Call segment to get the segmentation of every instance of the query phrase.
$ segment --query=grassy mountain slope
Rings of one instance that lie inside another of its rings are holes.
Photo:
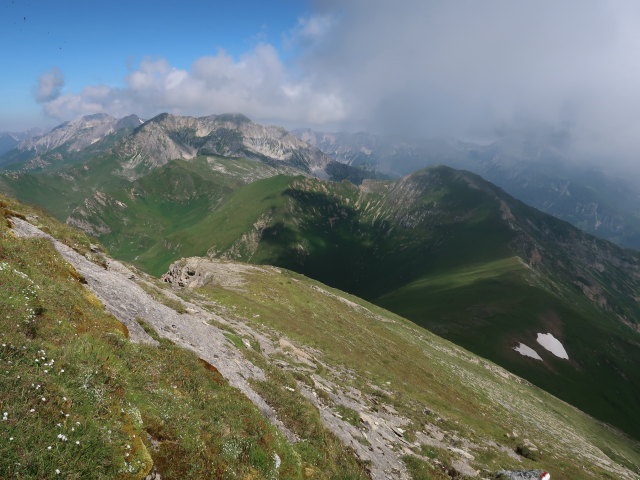
[[[386,307],[493,360],[597,416],[638,435],[640,392],[637,322],[638,316],[639,256],[586,235],[567,224],[528,207],[475,175],[446,168],[426,169],[396,181],[367,181],[361,186],[327,182],[305,177],[274,176],[279,171],[255,161],[206,157],[170,162],[135,180],[103,174],[119,164],[112,156],[73,167],[73,175],[56,174],[4,176],[11,188],[44,205],[69,222],[97,235],[117,257],[133,262],[157,276],[164,272],[172,261],[182,256],[207,254],[240,260],[282,266],[302,273]],[[550,333],[569,351],[569,360],[557,358],[537,343],[537,334]],[[513,348],[522,343],[536,350],[543,360],[524,357]]]
[[[343,479],[368,478],[367,469],[329,433],[322,420],[329,415],[352,426],[359,444],[392,427],[390,441],[403,459],[407,470],[390,473],[387,478],[440,479],[465,478],[461,470],[488,478],[498,469],[544,468],[559,478],[596,479],[633,479],[640,467],[640,444],[520,379],[391,313],[292,272],[227,263],[213,264],[217,279],[174,291],[211,311],[233,347],[265,371],[266,379],[253,385],[276,410],[280,419],[303,440],[290,445],[239,391],[230,387],[216,371],[146,326],[159,345],[132,344],[125,330],[82,285],[82,277],[59,256],[47,240],[15,238],[6,218],[22,215],[88,257],[101,262],[106,260],[91,250],[87,237],[7,198],[2,198],[0,214],[0,298],[2,330],[0,407],[8,419],[0,422],[0,470],[6,478],[143,478],[152,468],[167,479],[237,478],[242,479],[284,478]],[[138,281],[166,303],[177,297],[141,274]],[[200,272],[176,266],[177,278],[202,279]]]
[[[363,428],[362,416],[348,407],[350,397],[367,399],[370,411],[395,412],[413,421],[403,427],[402,435],[430,460],[420,459],[413,466],[426,469],[427,478],[447,478],[439,468],[433,468],[434,458],[450,465],[454,458],[446,456],[453,451],[436,447],[416,447],[431,422],[448,431],[445,436],[463,445],[470,438],[477,446],[486,442],[505,443],[504,424],[509,425],[513,430],[550,441],[542,450],[558,452],[568,445],[556,439],[572,437],[568,432],[560,433],[551,426],[556,422],[546,415],[568,419],[572,425],[585,425],[574,417],[567,405],[557,410],[546,400],[535,400],[541,391],[508,375],[504,377],[485,360],[475,363],[473,355],[390,313],[369,303],[287,270],[242,268],[239,275],[229,275],[228,268],[237,272],[236,264],[217,261],[206,263],[181,260],[174,265],[168,275],[173,284],[180,282],[187,286],[178,291],[187,298],[211,301],[210,308],[237,320],[240,324],[229,333],[240,341],[244,338],[243,321],[264,329],[275,339],[285,336],[293,340],[294,344],[284,344],[285,354],[274,353],[281,368],[292,371],[296,379],[321,391],[323,385],[330,385],[323,395],[318,395],[327,405]],[[485,462],[485,474],[511,464],[504,450],[475,450],[471,446],[470,453]],[[553,474],[561,478],[581,478],[585,473],[577,465],[580,461],[570,460]],[[517,468],[541,467],[540,461],[529,461]],[[278,408],[286,408],[281,397],[271,399]],[[513,448],[523,439],[514,439]]]
[[[640,361],[637,328],[638,255],[582,233],[567,224],[527,207],[474,175],[438,167],[416,173],[399,182],[369,182],[360,188],[347,183],[333,184],[307,178],[274,177],[255,182],[232,193],[226,202],[199,222],[168,237],[167,242],[186,246],[184,255],[205,254],[286,267],[378,303],[474,351],[493,360],[589,412],[637,435],[640,380],[636,366]],[[552,333],[570,354],[568,360],[553,355],[536,342],[538,333]],[[513,349],[521,342],[537,351],[543,360],[524,357]],[[167,267],[165,263],[147,264],[156,273]],[[156,256],[160,248],[156,243],[150,256]]]
[[[166,479],[243,478],[273,478],[278,473],[284,478],[307,478],[309,469],[317,473],[314,478],[367,478],[360,464],[335,438],[318,426],[316,442],[291,445],[280,434],[240,392],[228,384],[213,367],[208,368],[193,354],[162,340],[158,346],[133,344],[127,340],[127,329],[103,309],[102,304],[82,287],[82,279],[55,251],[48,241],[41,239],[18,239],[10,232],[7,217],[17,215],[30,217],[43,228],[84,254],[91,256],[87,237],[50,219],[42,212],[29,209],[3,197],[0,204],[0,283],[1,339],[0,408],[6,417],[0,424],[0,477],[29,479],[60,478],[97,478],[142,479],[154,466]]]
[[[373,170],[386,173],[396,178],[428,166],[444,164],[454,168],[469,170],[496,184],[518,199],[545,212],[567,221],[591,234],[630,248],[640,249],[640,199],[637,183],[583,161],[568,150],[560,135],[528,132],[511,132],[491,144],[477,144],[446,139],[417,140],[364,133],[325,133],[298,129],[295,134],[337,160],[352,165],[361,165]]]
[[[144,254],[160,239],[167,237],[172,233],[196,223],[218,205],[226,195],[246,183],[282,172],[293,173],[298,171],[283,167],[274,168],[259,162],[237,158],[197,157],[189,161],[181,160],[172,161],[136,179],[130,180],[119,175],[120,164],[114,155],[105,155],[82,164],[69,167],[61,171],[36,174],[6,174],[0,177],[0,189],[25,202],[44,206],[59,219],[100,238],[116,256],[131,261]],[[166,267],[175,257],[180,245],[164,243],[158,257],[152,257],[153,262],[161,263]]]

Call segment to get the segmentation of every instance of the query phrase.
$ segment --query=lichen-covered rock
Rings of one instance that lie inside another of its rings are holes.
[[[496,473],[496,478],[503,480],[550,480],[551,477],[549,473],[542,470],[514,471],[501,470]]]

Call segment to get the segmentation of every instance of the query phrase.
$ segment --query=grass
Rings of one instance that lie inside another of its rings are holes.
[[[601,322],[601,314],[586,302],[574,304],[558,298],[536,284],[528,269],[513,257],[444,274],[429,275],[376,299],[377,303],[501,365],[598,418],[603,419],[633,434],[638,435],[637,422],[628,422],[632,418],[640,419],[640,413],[628,407],[637,403],[637,388],[640,378],[633,365],[640,361],[640,354],[632,341],[614,325]],[[537,333],[552,330],[570,353],[570,361],[558,359],[536,343]],[[544,363],[524,358],[512,350],[520,341],[536,349],[544,359]],[[599,394],[592,393],[596,384]]]
[[[337,411],[341,418],[345,420],[352,425],[358,427],[360,424],[360,418],[358,412],[350,408],[343,405],[336,405],[335,410]]]
[[[408,455],[402,458],[413,480],[448,480],[452,478],[460,478],[450,466],[445,464],[433,465],[414,456]],[[449,475],[450,472],[453,476],[453,477]]]
[[[0,478],[42,479],[65,478],[70,479],[95,478],[142,479],[154,464],[164,479],[269,478],[307,478],[306,473],[324,453],[322,449],[315,450],[311,459],[304,449],[291,446],[249,401],[237,390],[229,385],[212,366],[204,364],[193,354],[164,341],[157,347],[133,344],[127,340],[127,332],[80,283],[77,275],[58,255],[46,239],[16,239],[6,224],[6,214],[32,215],[34,211],[3,198],[0,222],[0,355],[0,411],[8,414],[0,424]],[[65,242],[88,246],[89,240],[48,219],[42,218],[52,231],[57,231]],[[276,454],[281,463],[276,473]]]
[[[181,314],[186,313],[187,311],[183,304],[178,300],[171,298],[166,295],[158,288],[144,281],[139,281],[137,284],[155,300],[172,309]]]
[[[505,379],[491,370],[491,364],[485,360],[475,360],[473,355],[380,308],[292,272],[282,269],[281,273],[252,271],[244,273],[245,283],[242,291],[218,285],[199,288],[196,293],[207,297],[223,307],[232,309],[235,315],[259,326],[275,329],[300,344],[321,352],[322,362],[350,372],[347,377],[339,377],[318,365],[316,373],[339,385],[353,387],[378,399],[372,408],[381,408],[381,404],[392,406],[403,416],[414,420],[404,435],[410,439],[428,423],[433,423],[453,437],[464,438],[480,444],[487,440],[505,445],[506,434],[515,428],[535,439],[541,449],[552,454],[540,459],[527,458],[517,465],[501,450],[483,449],[475,453],[477,465],[491,472],[504,468],[546,468],[559,478],[616,478],[592,463],[587,474],[580,467],[581,462],[589,462],[583,454],[593,448],[608,449],[612,457],[635,470],[640,462],[640,446],[634,441],[614,431],[531,385]],[[306,418],[299,411],[287,409],[293,393],[282,387],[296,388],[296,379],[309,386],[298,372],[289,375],[282,373],[257,387],[285,418]],[[408,460],[415,478],[447,478],[449,469],[446,454],[438,449],[420,453],[441,463],[422,465],[419,459]],[[330,398],[317,389],[318,396],[355,426],[359,423],[355,411],[332,404]],[[496,264],[507,272],[516,265],[507,261]],[[477,279],[492,278],[484,269],[478,268]],[[425,416],[424,407],[435,413]],[[294,369],[296,364],[294,358],[288,358]]]
[[[251,382],[254,388],[276,411],[282,422],[302,440],[296,444],[296,450],[309,459],[311,464],[306,470],[305,477],[321,480],[326,479],[354,480],[367,478],[365,466],[353,460],[354,456],[351,450],[345,447],[340,440],[323,426],[318,410],[305,398],[299,393],[295,391],[296,383],[291,373],[271,365],[260,355],[250,351],[248,357],[265,371],[267,375],[267,380]]]

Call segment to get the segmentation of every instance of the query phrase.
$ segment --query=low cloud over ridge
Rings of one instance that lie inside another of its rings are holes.
[[[50,102],[58,97],[64,85],[64,77],[61,71],[56,67],[52,67],[50,70],[42,74],[38,78],[38,82],[33,91],[35,100],[39,103]]]
[[[236,61],[223,51],[219,51],[217,55],[198,58],[187,71],[171,66],[166,59],[144,59],[137,68],[124,79],[125,87],[113,88],[103,85],[85,87],[81,92],[52,96],[43,104],[46,115],[62,120],[98,112],[106,112],[120,117],[134,112],[147,117],[166,111],[179,114],[202,115],[224,112],[242,112],[256,119],[317,124],[340,121],[345,118],[346,110],[340,98],[330,92],[315,88],[308,80],[292,74],[283,64],[274,47],[268,44],[260,44]]]

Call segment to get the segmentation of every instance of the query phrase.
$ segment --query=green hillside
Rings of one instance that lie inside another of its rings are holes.
[[[60,218],[99,237],[114,256],[132,262],[153,275],[162,275],[173,260],[184,256],[205,255],[284,267],[379,304],[515,372],[591,414],[639,437],[640,413],[640,354],[637,321],[640,316],[636,295],[640,288],[640,260],[637,254],[589,236],[567,224],[520,203],[476,175],[443,167],[428,168],[396,181],[365,181],[360,187],[347,182],[328,182],[308,177],[277,175],[279,171],[256,161],[207,157],[171,162],[135,180],[102,173],[114,168],[114,160],[107,157],[68,169],[69,175],[52,174],[4,176],[9,189],[22,192],[20,198],[47,206]],[[538,334],[552,334],[567,350],[569,359],[559,358],[536,342]],[[513,349],[521,343],[535,350],[542,360],[525,357]]]
[[[307,178],[273,177],[250,184],[232,193],[226,202],[195,224],[168,237],[162,243],[180,245],[180,255],[210,255],[286,267],[377,303],[506,367],[594,415],[638,435],[640,393],[638,334],[627,326],[637,321],[639,308],[632,298],[638,287],[638,255],[585,235],[568,225],[515,201],[477,176],[438,167],[414,174],[402,182],[370,182],[361,188],[348,183],[329,183]],[[166,269],[169,257],[159,241],[140,260],[140,264],[156,275]],[[558,358],[536,343],[537,333],[553,333],[570,353],[568,360]],[[537,349],[543,361],[530,359],[513,350],[520,342]]]
[[[1,337],[0,409],[7,419],[0,422],[0,477],[25,479],[66,478],[142,479],[152,470],[167,479],[351,479],[364,478],[459,479],[471,474],[490,477],[499,469],[539,468],[552,472],[555,478],[590,479],[633,479],[640,467],[640,444],[488,362],[383,309],[290,271],[225,262],[204,263],[199,267],[177,264],[168,279],[174,290],[138,272],[135,281],[160,300],[181,310],[185,323],[196,307],[210,313],[209,324],[225,333],[229,347],[264,372],[264,379],[250,382],[299,440],[291,444],[238,389],[231,387],[215,368],[169,340],[160,318],[141,323],[157,344],[131,343],[127,331],[82,284],[87,280],[55,251],[47,239],[16,237],[9,218],[24,217],[96,263],[97,270],[118,271],[81,233],[48,218],[46,214],[2,197],[0,202],[0,309]],[[365,463],[359,455],[378,451],[380,437],[386,442],[387,454],[400,460],[399,468],[374,478],[376,463]],[[352,440],[348,449],[333,432],[338,423]],[[182,289],[174,283],[179,277],[202,282]],[[122,281],[134,283],[125,272]]]
[[[1,339],[0,408],[7,418],[0,425],[0,477],[28,479],[62,478],[143,479],[154,466],[168,479],[245,478],[306,478],[310,468],[316,478],[368,478],[359,462],[317,423],[314,442],[291,445],[237,389],[230,387],[217,371],[201,362],[196,355],[161,339],[157,346],[130,343],[126,327],[105,311],[100,301],[82,286],[83,278],[56,253],[49,241],[42,239],[17,239],[11,232],[7,217],[37,215],[38,225],[81,253],[91,256],[88,237],[47,218],[43,212],[25,208],[4,197],[0,198],[0,309]],[[275,467],[275,454],[282,464]]]

